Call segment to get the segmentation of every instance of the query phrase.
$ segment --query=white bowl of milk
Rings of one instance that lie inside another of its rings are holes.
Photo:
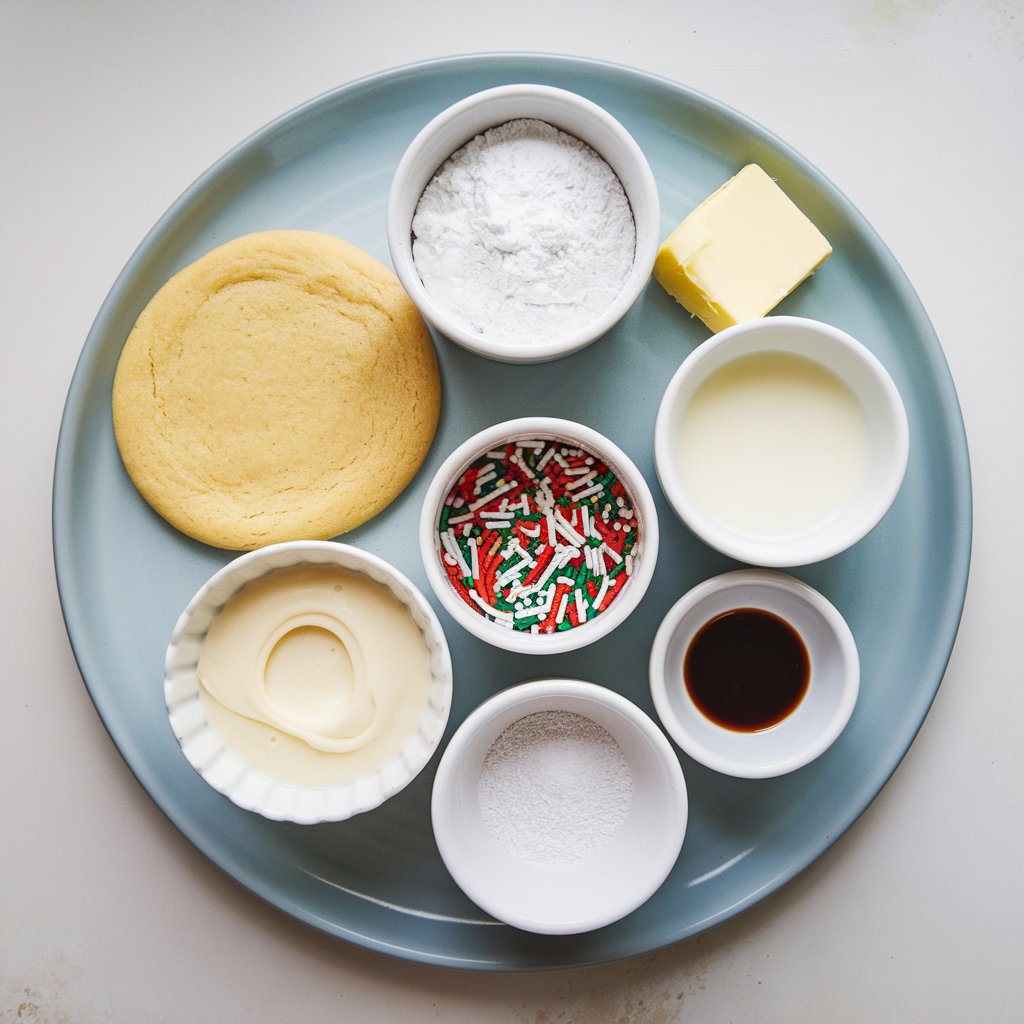
[[[729,556],[754,565],[781,567],[808,564],[833,556],[862,539],[885,515],[900,489],[908,462],[909,432],[905,409],[895,384],[878,359],[862,344],[831,325],[799,317],[766,317],[726,329],[694,351],[674,375],[661,401],[655,429],[655,462],[662,488],[680,519],[704,542]]]

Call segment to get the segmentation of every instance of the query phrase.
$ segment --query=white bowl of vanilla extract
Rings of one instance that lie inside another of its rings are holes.
[[[860,660],[852,633],[839,611],[815,589],[787,575],[767,569],[744,569],[715,577],[694,587],[669,610],[656,635],[650,656],[650,687],[655,706],[664,728],[687,755],[715,771],[741,778],[768,778],[792,772],[823,754],[843,731],[859,696]]]

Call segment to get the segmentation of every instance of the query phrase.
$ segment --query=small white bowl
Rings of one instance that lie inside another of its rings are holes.
[[[847,623],[833,605],[813,588],[789,576],[768,570],[749,569],[727,573],[705,581],[684,595],[669,611],[656,634],[650,657],[650,687],[656,710],[666,731],[689,756],[720,773],[743,778],[768,778],[792,772],[818,757],[833,743],[848,723],[859,693],[860,669],[856,644]],[[693,703],[683,679],[683,664],[688,647],[699,629],[715,616],[740,607],[766,610],[787,621],[801,636],[810,658],[810,679],[806,693],[793,712],[775,726],[756,732],[729,730],[709,720]]]
[[[514,84],[486,90],[468,97],[439,114],[420,131],[400,161],[391,186],[387,212],[387,239],[396,275],[424,318],[445,336],[474,353],[503,362],[536,363],[561,358],[587,346],[614,326],[634,303],[651,275],[660,240],[660,203],[653,173],[639,146],[622,125],[600,106],[572,92],[537,84]],[[430,180],[447,158],[475,137],[489,129],[519,118],[538,118],[587,143],[607,162],[620,180],[633,212],[636,240],[633,268],[617,298],[600,317],[572,336],[560,340],[516,343],[488,340],[452,319],[427,293],[413,263],[411,225],[420,197]]]
[[[831,557],[856,543],[875,527],[888,510],[902,485],[909,454],[909,431],[905,409],[895,384],[878,359],[858,341],[833,326],[804,318],[779,316],[763,318],[729,328],[703,343],[687,357],[670,382],[661,401],[655,428],[655,461],[660,483],[675,512],[691,531],[710,546],[734,558],[756,565],[779,567],[807,564]],[[677,452],[686,407],[702,383],[723,366],[743,356],[764,352],[787,352],[821,364],[847,385],[862,409],[866,430],[865,465],[859,481],[846,503],[833,514],[806,528],[792,533],[752,533],[725,522],[708,511],[691,493]]]
[[[525,654],[558,654],[584,647],[607,635],[625,620],[638,605],[652,580],[658,555],[659,537],[657,514],[651,492],[636,466],[616,445],[595,430],[578,423],[550,417],[524,417],[494,425],[469,438],[448,457],[436,473],[424,499],[420,522],[420,549],[427,577],[440,602],[457,623],[479,638],[499,648]],[[498,444],[536,439],[554,441],[595,453],[614,472],[625,489],[633,509],[639,535],[631,575],[613,601],[592,620],[560,632],[534,634],[503,627],[472,608],[457,595],[441,563],[445,553],[437,529],[444,501],[465,470],[478,458]]]
[[[381,558],[348,545],[324,541],[295,541],[270,546],[239,556],[214,575],[191,600],[176,625],[165,658],[165,700],[173,732],[187,760],[208,784],[239,806],[275,820],[286,820],[304,824],[342,820],[376,807],[408,785],[428,762],[443,735],[450,710],[453,678],[450,654],[440,622],[425,598],[407,578]],[[332,565],[361,574],[386,587],[406,608],[423,635],[430,657],[432,680],[427,706],[417,730],[394,759],[375,772],[348,784],[323,787],[303,787],[276,782],[253,770],[227,750],[209,724],[201,703],[197,666],[204,639],[212,623],[225,604],[249,583],[279,569],[299,565]]]
[[[676,862],[685,834],[688,808],[685,782],[677,755],[655,723],[629,700],[601,686],[575,680],[553,679],[519,684],[496,695],[474,710],[455,733],[441,759],[433,787],[432,816],[435,837],[443,861],[458,885],[475,903],[501,921],[521,929],[544,934],[572,934],[592,930],[616,921],[640,906],[659,888]],[[483,761],[497,738],[512,724],[531,714],[551,711],[579,714],[607,731],[619,746],[632,778],[629,802],[616,832],[580,861],[560,864],[532,863],[510,851],[488,828],[481,806],[479,783]]]

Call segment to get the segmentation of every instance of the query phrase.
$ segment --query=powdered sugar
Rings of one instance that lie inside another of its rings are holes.
[[[477,787],[482,818],[493,835],[510,853],[527,862],[550,866],[577,863],[599,850],[618,832],[628,813],[632,792],[632,773],[619,745],[605,729],[580,714],[563,711],[545,711],[523,717],[504,730],[491,747],[482,764]]]
[[[608,309],[621,290],[632,268],[636,241],[634,218],[621,184],[607,163],[584,142],[538,119],[518,119],[488,130],[451,156],[425,188],[413,219],[413,260],[427,291],[456,320],[486,339],[519,343],[557,341],[577,333]]]

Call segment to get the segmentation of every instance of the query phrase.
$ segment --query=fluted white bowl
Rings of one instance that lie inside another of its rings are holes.
[[[209,785],[241,807],[269,818],[305,824],[342,820],[374,808],[405,787],[424,768],[441,740],[450,712],[453,677],[449,649],[438,618],[419,590],[402,574],[383,559],[351,546],[327,541],[296,541],[272,545],[240,556],[221,569],[198,591],[179,619],[166,652],[164,681],[165,699],[171,727],[187,761]],[[196,670],[203,642],[213,621],[225,604],[249,583],[281,568],[316,564],[336,566],[363,575],[387,588],[406,608],[423,635],[430,657],[431,684],[427,706],[417,729],[396,757],[373,773],[346,784],[321,787],[303,787],[274,781],[252,769],[227,750],[211,727],[202,707]]]

